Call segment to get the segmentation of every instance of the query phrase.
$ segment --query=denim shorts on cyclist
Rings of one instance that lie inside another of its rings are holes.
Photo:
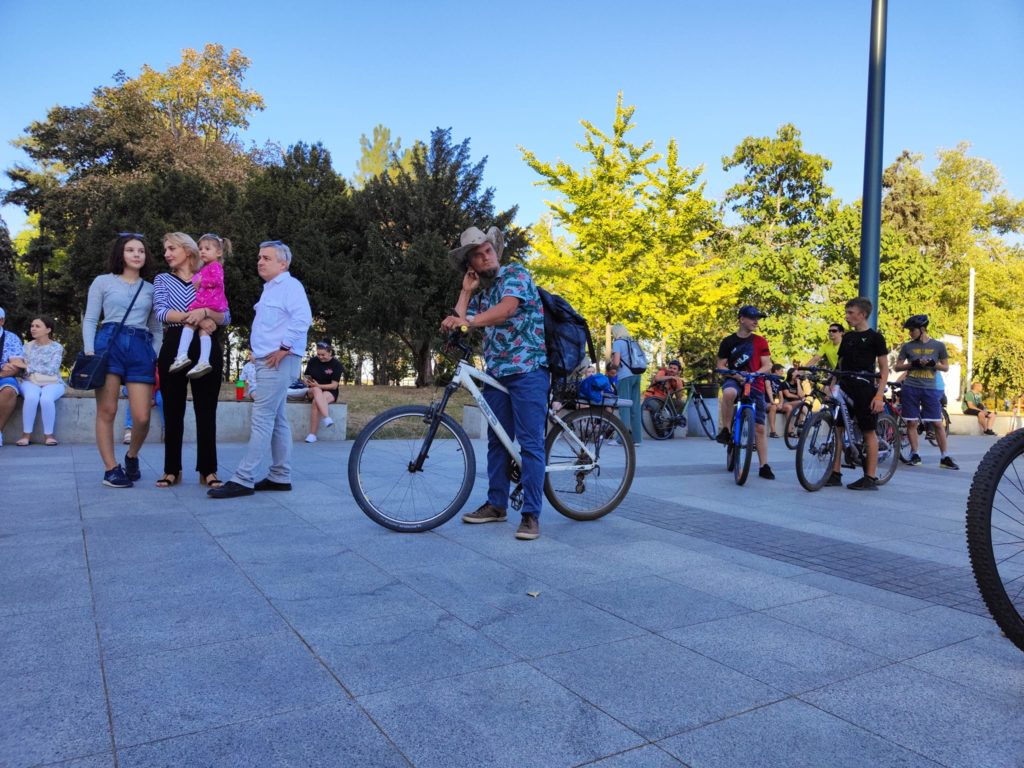
[[[156,352],[152,348],[153,337],[150,331],[146,329],[125,325],[118,334],[111,346],[111,338],[119,325],[115,322],[103,324],[96,335],[94,345],[96,354],[100,354],[109,347],[107,373],[119,376],[123,383],[142,383],[151,384],[155,383]]]
[[[765,393],[751,386],[750,393],[750,397],[753,403],[755,410],[755,423],[762,425],[766,423],[766,406]],[[722,384],[723,393],[727,388],[737,389],[737,402],[743,392],[744,384],[735,380],[730,378],[725,380]]]
[[[941,399],[943,394],[942,390],[910,386],[905,381],[901,391],[902,413],[904,420],[918,420],[934,422],[942,422],[942,406]]]

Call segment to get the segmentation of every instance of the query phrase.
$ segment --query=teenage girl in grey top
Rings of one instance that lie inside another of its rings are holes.
[[[150,403],[155,376],[156,354],[162,339],[162,328],[153,311],[153,285],[143,280],[141,274],[148,257],[142,234],[120,233],[113,246],[108,263],[109,273],[97,277],[90,286],[83,324],[83,345],[86,355],[108,352],[106,384],[96,391],[96,428],[97,446],[105,468],[103,483],[112,488],[127,488],[141,478],[138,453],[148,433],[150,420]],[[114,458],[113,422],[116,415],[118,393],[123,382],[126,387],[134,424],[131,442],[126,452],[123,469]],[[125,314],[141,284],[141,289],[130,313]],[[114,334],[123,317],[125,325],[114,339]]]

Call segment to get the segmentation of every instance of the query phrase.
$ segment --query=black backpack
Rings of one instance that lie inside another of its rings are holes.
[[[593,343],[587,322],[564,298],[537,287],[544,312],[545,342],[549,368],[553,378],[568,377],[589,359],[596,360]]]

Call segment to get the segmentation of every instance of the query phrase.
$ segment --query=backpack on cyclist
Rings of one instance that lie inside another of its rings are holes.
[[[628,360],[624,361],[633,374],[641,374],[646,371],[649,363],[646,354],[638,342],[631,338],[627,338],[627,344]]]
[[[549,370],[554,378],[564,378],[569,376],[589,359],[596,359],[592,340],[587,322],[564,298],[537,287],[544,313],[545,344]]]

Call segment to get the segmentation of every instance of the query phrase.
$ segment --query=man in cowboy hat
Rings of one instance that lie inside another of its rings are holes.
[[[450,332],[464,326],[482,328],[484,335],[483,348],[487,373],[499,381],[509,392],[485,386],[484,397],[508,435],[519,442],[522,460],[522,480],[524,495],[521,524],[515,534],[517,539],[532,540],[538,537],[545,467],[544,434],[549,383],[545,343],[543,310],[538,292],[528,271],[519,263],[500,264],[504,241],[500,230],[492,226],[485,232],[473,226],[462,233],[459,247],[448,253],[454,269],[463,274],[462,288],[453,314],[442,321],[442,330]],[[463,516],[463,523],[504,522],[507,518],[510,476],[508,456],[493,432],[488,431],[488,500],[476,510]]]

